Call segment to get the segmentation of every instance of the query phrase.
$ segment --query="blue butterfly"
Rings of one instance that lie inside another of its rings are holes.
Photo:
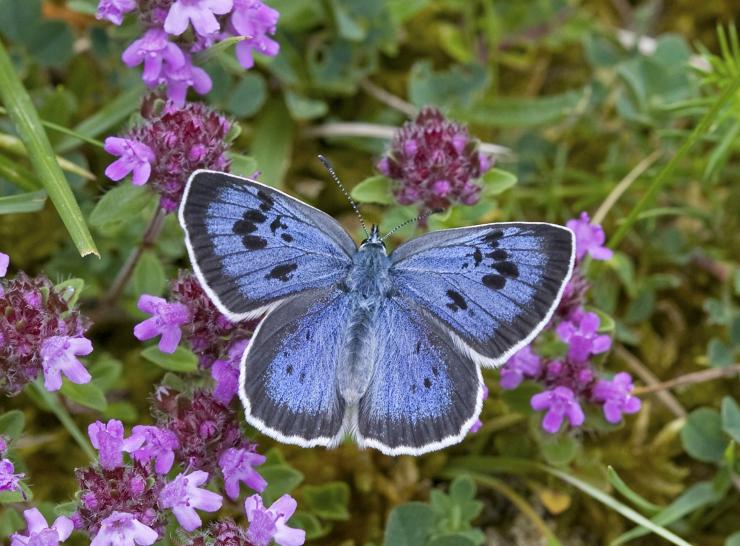
[[[567,227],[544,223],[498,223],[432,232],[410,240],[389,255],[375,225],[358,248],[346,231],[329,215],[269,186],[230,174],[199,169],[189,178],[179,213],[195,274],[218,309],[233,322],[264,316],[242,358],[239,393],[248,423],[281,442],[306,446],[336,446],[345,435],[353,435],[359,445],[375,448],[388,455],[421,454],[460,442],[480,415],[484,387],[480,367],[500,365],[537,335],[551,318],[574,267],[574,235]]]

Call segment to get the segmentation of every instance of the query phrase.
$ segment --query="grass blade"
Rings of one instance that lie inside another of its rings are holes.
[[[0,154],[0,175],[19,188],[24,190],[31,191],[38,190],[41,186],[34,174],[19,164]]]
[[[92,254],[99,256],[99,254],[81,211],[58,163],[55,159],[55,154],[43,128],[37,112],[27,92],[19,79],[3,44],[0,42],[0,96],[25,146],[34,169],[47,191],[81,256]]]
[[[4,133],[0,133],[0,148],[18,156],[28,157],[28,152],[22,141],[15,136]],[[82,167],[61,156],[57,155],[55,158],[61,169],[70,173],[75,174],[87,180],[95,180],[96,178],[94,174],[88,170]]]
[[[47,194],[43,189],[38,191],[4,197],[0,197],[0,215],[8,214],[37,212],[43,208],[46,202]]]

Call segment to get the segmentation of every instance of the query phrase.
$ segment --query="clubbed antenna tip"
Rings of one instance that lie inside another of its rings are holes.
[[[363,229],[368,239],[370,236],[365,223],[364,219],[361,214],[357,205],[339,179],[334,170],[329,160],[322,155],[318,155],[318,158],[327,170],[332,178],[349,202],[360,221]]]

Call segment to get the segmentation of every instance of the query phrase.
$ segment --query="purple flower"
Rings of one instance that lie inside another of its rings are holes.
[[[164,353],[173,353],[176,349],[182,335],[180,327],[190,319],[190,314],[186,306],[179,303],[168,303],[165,299],[151,295],[143,294],[138,301],[138,307],[141,311],[154,315],[151,317],[136,325],[134,331],[135,337],[141,341],[150,339],[160,335],[159,350]]]
[[[242,482],[255,491],[263,492],[268,483],[253,467],[263,464],[267,460],[265,456],[243,448],[239,449],[235,448],[231,448],[224,451],[219,460],[219,465],[224,477],[224,484],[227,495],[234,501],[239,495],[240,482]]]
[[[222,15],[230,12],[233,6],[233,0],[176,0],[170,8],[164,24],[164,30],[170,34],[179,35],[185,32],[190,21],[196,32],[202,36],[207,36],[218,31],[220,27],[215,15]]]
[[[146,463],[152,459],[156,459],[155,468],[156,472],[160,474],[167,474],[173,465],[175,457],[175,450],[179,448],[179,443],[175,434],[168,430],[153,426],[135,425],[132,430],[132,434],[131,438],[137,437],[143,439],[142,446],[137,449],[133,452],[134,459],[142,463]]]
[[[133,67],[143,63],[144,67],[142,78],[147,84],[156,85],[160,78],[164,65],[177,69],[183,66],[186,62],[185,55],[177,45],[169,41],[168,34],[158,28],[151,28],[145,32],[143,36],[132,43],[122,54],[122,60],[128,67]]]
[[[604,380],[598,381],[592,392],[592,397],[595,401],[603,403],[603,410],[605,418],[609,423],[618,423],[622,418],[623,413],[630,414],[638,412],[641,407],[641,403],[640,399],[632,395],[633,386],[631,376],[625,372],[621,372],[616,374],[612,381]]]
[[[211,367],[211,375],[215,382],[213,393],[214,398],[223,404],[228,405],[236,394],[238,389],[240,362],[249,340],[237,340],[229,349],[227,360],[216,360]]]
[[[8,268],[9,264],[9,257],[8,255],[1,252],[0,253],[0,278],[4,277],[7,273]]]
[[[561,339],[569,344],[568,357],[578,363],[585,362],[591,354],[599,354],[610,350],[612,339],[607,335],[599,335],[598,330],[600,323],[597,313],[587,312],[581,309],[576,310],[572,312],[568,320],[562,322],[556,327],[556,332]]]
[[[135,185],[142,185],[146,183],[149,178],[151,171],[151,164],[156,158],[151,148],[143,143],[130,139],[115,137],[107,137],[105,141],[104,148],[108,153],[120,157],[108,166],[105,171],[106,176],[115,181],[119,181],[133,171],[132,182]]]
[[[137,545],[144,546],[148,546],[154,543],[157,539],[159,535],[156,531],[137,520],[132,514],[123,512],[114,512],[102,521],[98,532],[91,542],[90,546],[132,546]]]
[[[96,18],[99,20],[105,19],[116,25],[120,25],[123,19],[123,15],[135,9],[136,7],[136,0],[100,0],[96,13]]]
[[[72,382],[78,384],[88,383],[91,379],[91,375],[76,357],[80,355],[89,355],[93,349],[91,341],[84,337],[76,338],[68,336],[54,336],[43,340],[40,352],[44,377],[44,385],[47,391],[55,391],[60,389],[62,385],[62,373]]]
[[[607,260],[611,258],[613,254],[612,250],[604,247],[605,237],[604,231],[600,225],[591,224],[589,216],[586,212],[582,212],[579,218],[569,220],[565,225],[575,233],[576,245],[576,256],[579,261],[588,253],[594,260]]]
[[[512,390],[519,386],[525,378],[533,378],[540,374],[542,367],[542,362],[539,356],[533,352],[531,346],[525,346],[512,356],[501,369],[500,380],[501,387],[506,390]]]
[[[76,307],[70,305],[69,299],[59,292],[47,277],[41,276],[30,278],[23,272],[19,272],[14,278],[0,282],[0,330],[0,392],[15,396],[28,382],[35,380],[43,370],[42,346],[44,341],[55,336],[68,336],[72,338],[82,338],[89,327],[89,320],[80,315]]]
[[[22,473],[15,473],[14,464],[8,459],[0,459],[0,491],[16,491],[20,489],[19,482],[26,475]]]
[[[532,397],[530,402],[533,409],[537,411],[547,410],[542,422],[542,426],[544,430],[550,433],[556,433],[560,428],[564,419],[567,418],[571,426],[577,427],[584,423],[584,414],[571,389],[563,386],[558,386],[553,389],[537,394]]]
[[[199,94],[206,94],[212,89],[212,82],[209,75],[201,68],[193,65],[190,57],[185,57],[185,63],[178,67],[173,67],[166,64],[158,83],[166,84],[168,98],[176,104],[180,106],[184,104],[188,88],[191,87]]]
[[[248,540],[256,546],[268,546],[272,539],[280,546],[299,546],[305,543],[305,531],[288,527],[286,522],[296,510],[297,503],[290,495],[285,494],[273,503],[269,508],[265,508],[260,495],[255,494],[245,500],[245,511],[250,524],[247,534]]]
[[[235,0],[233,12],[230,19],[232,30],[236,35],[247,37],[236,45],[236,56],[243,68],[250,69],[254,64],[253,51],[269,56],[276,56],[279,51],[279,44],[267,36],[267,34],[275,34],[276,26],[280,15],[278,11],[257,0]]]
[[[479,201],[481,188],[476,181],[491,164],[478,150],[478,142],[470,137],[465,127],[447,120],[438,109],[426,107],[421,109],[415,120],[406,123],[395,135],[386,156],[378,162],[377,168],[381,173],[395,181],[394,193],[397,201],[404,206],[420,202],[427,209],[447,208],[456,201],[471,206]]]
[[[74,525],[71,519],[65,516],[59,516],[50,527],[41,512],[36,508],[32,508],[24,511],[24,518],[26,519],[28,535],[22,535],[18,533],[14,533],[11,537],[11,546],[56,546],[67,539],[73,531]]]
[[[208,480],[208,473],[203,471],[195,471],[187,475],[182,473],[164,487],[159,496],[159,503],[161,507],[171,509],[181,527],[190,533],[201,526],[202,522],[195,509],[211,512],[219,510],[222,504],[222,497],[218,494],[199,487]]]
[[[107,470],[111,470],[121,466],[123,463],[123,452],[132,452],[140,447],[144,440],[141,436],[132,436],[124,440],[124,430],[122,422],[118,420],[112,419],[107,424],[97,421],[88,426],[88,433],[93,447],[99,450],[99,460],[102,467]]]
[[[482,420],[479,418],[474,422],[469,431],[471,433],[477,433],[483,425]],[[489,396],[489,390],[488,388],[484,383],[481,398],[484,402]]]

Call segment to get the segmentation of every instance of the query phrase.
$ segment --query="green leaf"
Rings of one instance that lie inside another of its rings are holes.
[[[718,412],[709,408],[700,408],[690,413],[681,432],[681,441],[686,452],[694,458],[701,461],[719,463],[722,459],[728,440],[723,436],[721,419]]]
[[[89,219],[91,225],[100,228],[106,227],[118,222],[130,221],[155,200],[155,196],[148,188],[126,183],[122,183],[104,194],[91,213]]]
[[[435,521],[436,516],[430,507],[420,502],[412,502],[398,506],[391,511],[386,526],[383,546],[427,546],[429,537]]]
[[[65,378],[60,393],[76,403],[102,412],[107,408],[107,403],[104,392],[98,386],[91,382],[84,384],[76,384],[71,382]]]
[[[612,466],[607,467],[607,473],[608,479],[612,486],[641,510],[649,514],[655,514],[663,508],[645,499],[637,493],[632,490],[620,477]]]
[[[0,215],[7,214],[11,214],[37,212],[43,209],[46,202],[47,194],[43,189],[38,191],[20,194],[4,197],[0,197]]]
[[[268,484],[267,488],[262,493],[263,500],[267,506],[284,494],[291,492],[303,481],[304,475],[297,470],[285,464],[268,465],[264,464],[258,468],[258,472],[267,480]]]
[[[572,436],[565,434],[558,434],[553,436],[547,435],[540,443],[541,451],[547,462],[555,466],[564,466],[574,459],[579,450],[579,443]]]
[[[3,45],[0,41],[0,96],[27,150],[33,168],[46,189],[81,256],[93,254],[99,257],[99,254],[80,209],[59,165],[32,101],[22,84]]]
[[[116,384],[122,373],[123,366],[121,362],[107,353],[99,355],[97,361],[89,369],[92,376],[92,382],[105,392],[113,388]]]
[[[725,540],[724,546],[740,546],[740,531],[736,531]]]
[[[445,535],[437,537],[427,543],[427,546],[475,546],[481,543],[475,541],[462,533],[455,533],[453,534]]]
[[[470,108],[456,113],[465,121],[473,122],[479,125],[508,128],[519,127],[532,127],[540,125],[550,125],[572,114],[584,96],[584,90],[578,90],[556,95],[534,98],[521,98],[497,97],[488,101],[481,102]]]
[[[191,351],[182,347],[178,347],[173,354],[162,353],[157,346],[152,346],[145,349],[141,352],[141,356],[147,360],[166,370],[185,373],[192,373],[198,371],[198,359]]]
[[[496,168],[492,168],[483,175],[480,180],[483,182],[483,194],[487,197],[492,197],[500,194],[517,184],[517,178],[515,174]]]
[[[220,53],[225,51],[243,40],[247,39],[247,36],[232,36],[219,41],[207,49],[199,52],[194,55],[194,60],[196,64],[200,65],[204,64],[210,60],[218,57]]]
[[[270,99],[254,123],[251,154],[257,161],[261,173],[260,180],[265,183],[277,187],[282,186],[285,173],[289,166],[293,145],[294,123],[284,103],[278,98]]]
[[[20,410],[11,410],[0,415],[0,435],[15,440],[19,438],[25,426],[25,416]]]
[[[324,116],[328,111],[328,105],[325,101],[317,99],[313,99],[299,94],[290,90],[285,90],[285,96],[286,104],[293,119],[300,121],[310,120]]]
[[[734,357],[732,349],[719,338],[711,338],[707,347],[707,355],[710,365],[717,368],[724,368],[734,364]]]
[[[350,516],[348,509],[350,494],[349,486],[344,482],[331,482],[317,486],[307,485],[303,487],[301,493],[306,507],[319,516],[325,519],[332,520],[348,520]]]
[[[0,32],[12,41],[21,42],[24,40],[26,30],[37,25],[41,18],[41,0],[0,0]]]
[[[454,502],[459,503],[474,499],[476,490],[475,483],[469,476],[461,476],[455,478],[450,485],[449,494],[450,497]]]
[[[236,175],[242,176],[250,179],[258,169],[257,161],[253,157],[233,152],[228,153],[231,163],[231,172]]]
[[[0,536],[10,537],[15,532],[23,530],[27,525],[24,520],[16,510],[0,510]]]
[[[29,487],[24,482],[20,482],[21,491],[0,491],[0,505],[5,504],[12,504],[32,501],[33,495]]]
[[[307,512],[298,511],[289,519],[289,526],[301,529],[306,530],[306,539],[309,540],[320,538],[327,535],[331,531],[331,526],[329,525],[324,526],[315,515]]]
[[[108,419],[118,419],[126,423],[133,423],[137,422],[139,415],[137,408],[129,402],[123,401],[117,402],[109,403],[107,408],[102,414]]]
[[[433,71],[431,60],[420,60],[413,65],[409,77],[409,98],[413,104],[420,107],[430,105],[445,108],[455,107],[468,108],[488,87],[490,83],[490,74],[486,68],[477,64],[463,65],[453,65],[449,70],[441,71]]]
[[[392,181],[386,177],[381,175],[369,177],[361,181],[352,189],[351,194],[352,198],[359,203],[376,203],[388,205],[393,204],[394,200],[392,192]]]
[[[263,76],[255,72],[249,72],[242,77],[239,82],[233,89],[226,103],[226,109],[229,113],[242,118],[251,116],[258,112],[265,102],[267,98],[267,86]]]
[[[162,295],[167,284],[167,280],[164,268],[155,252],[146,249],[142,254],[134,270],[132,281],[134,293],[139,294],[149,294],[157,296]]]
[[[54,288],[70,306],[75,306],[84,288],[85,284],[84,280],[80,278],[72,278],[55,285]]]
[[[722,429],[736,442],[740,443],[740,407],[734,399],[728,396],[725,396],[722,401],[721,412]]]
[[[27,31],[26,44],[31,55],[37,62],[45,66],[61,67],[71,60],[73,54],[74,36],[69,26],[63,21],[56,20],[54,21],[43,21]]]

